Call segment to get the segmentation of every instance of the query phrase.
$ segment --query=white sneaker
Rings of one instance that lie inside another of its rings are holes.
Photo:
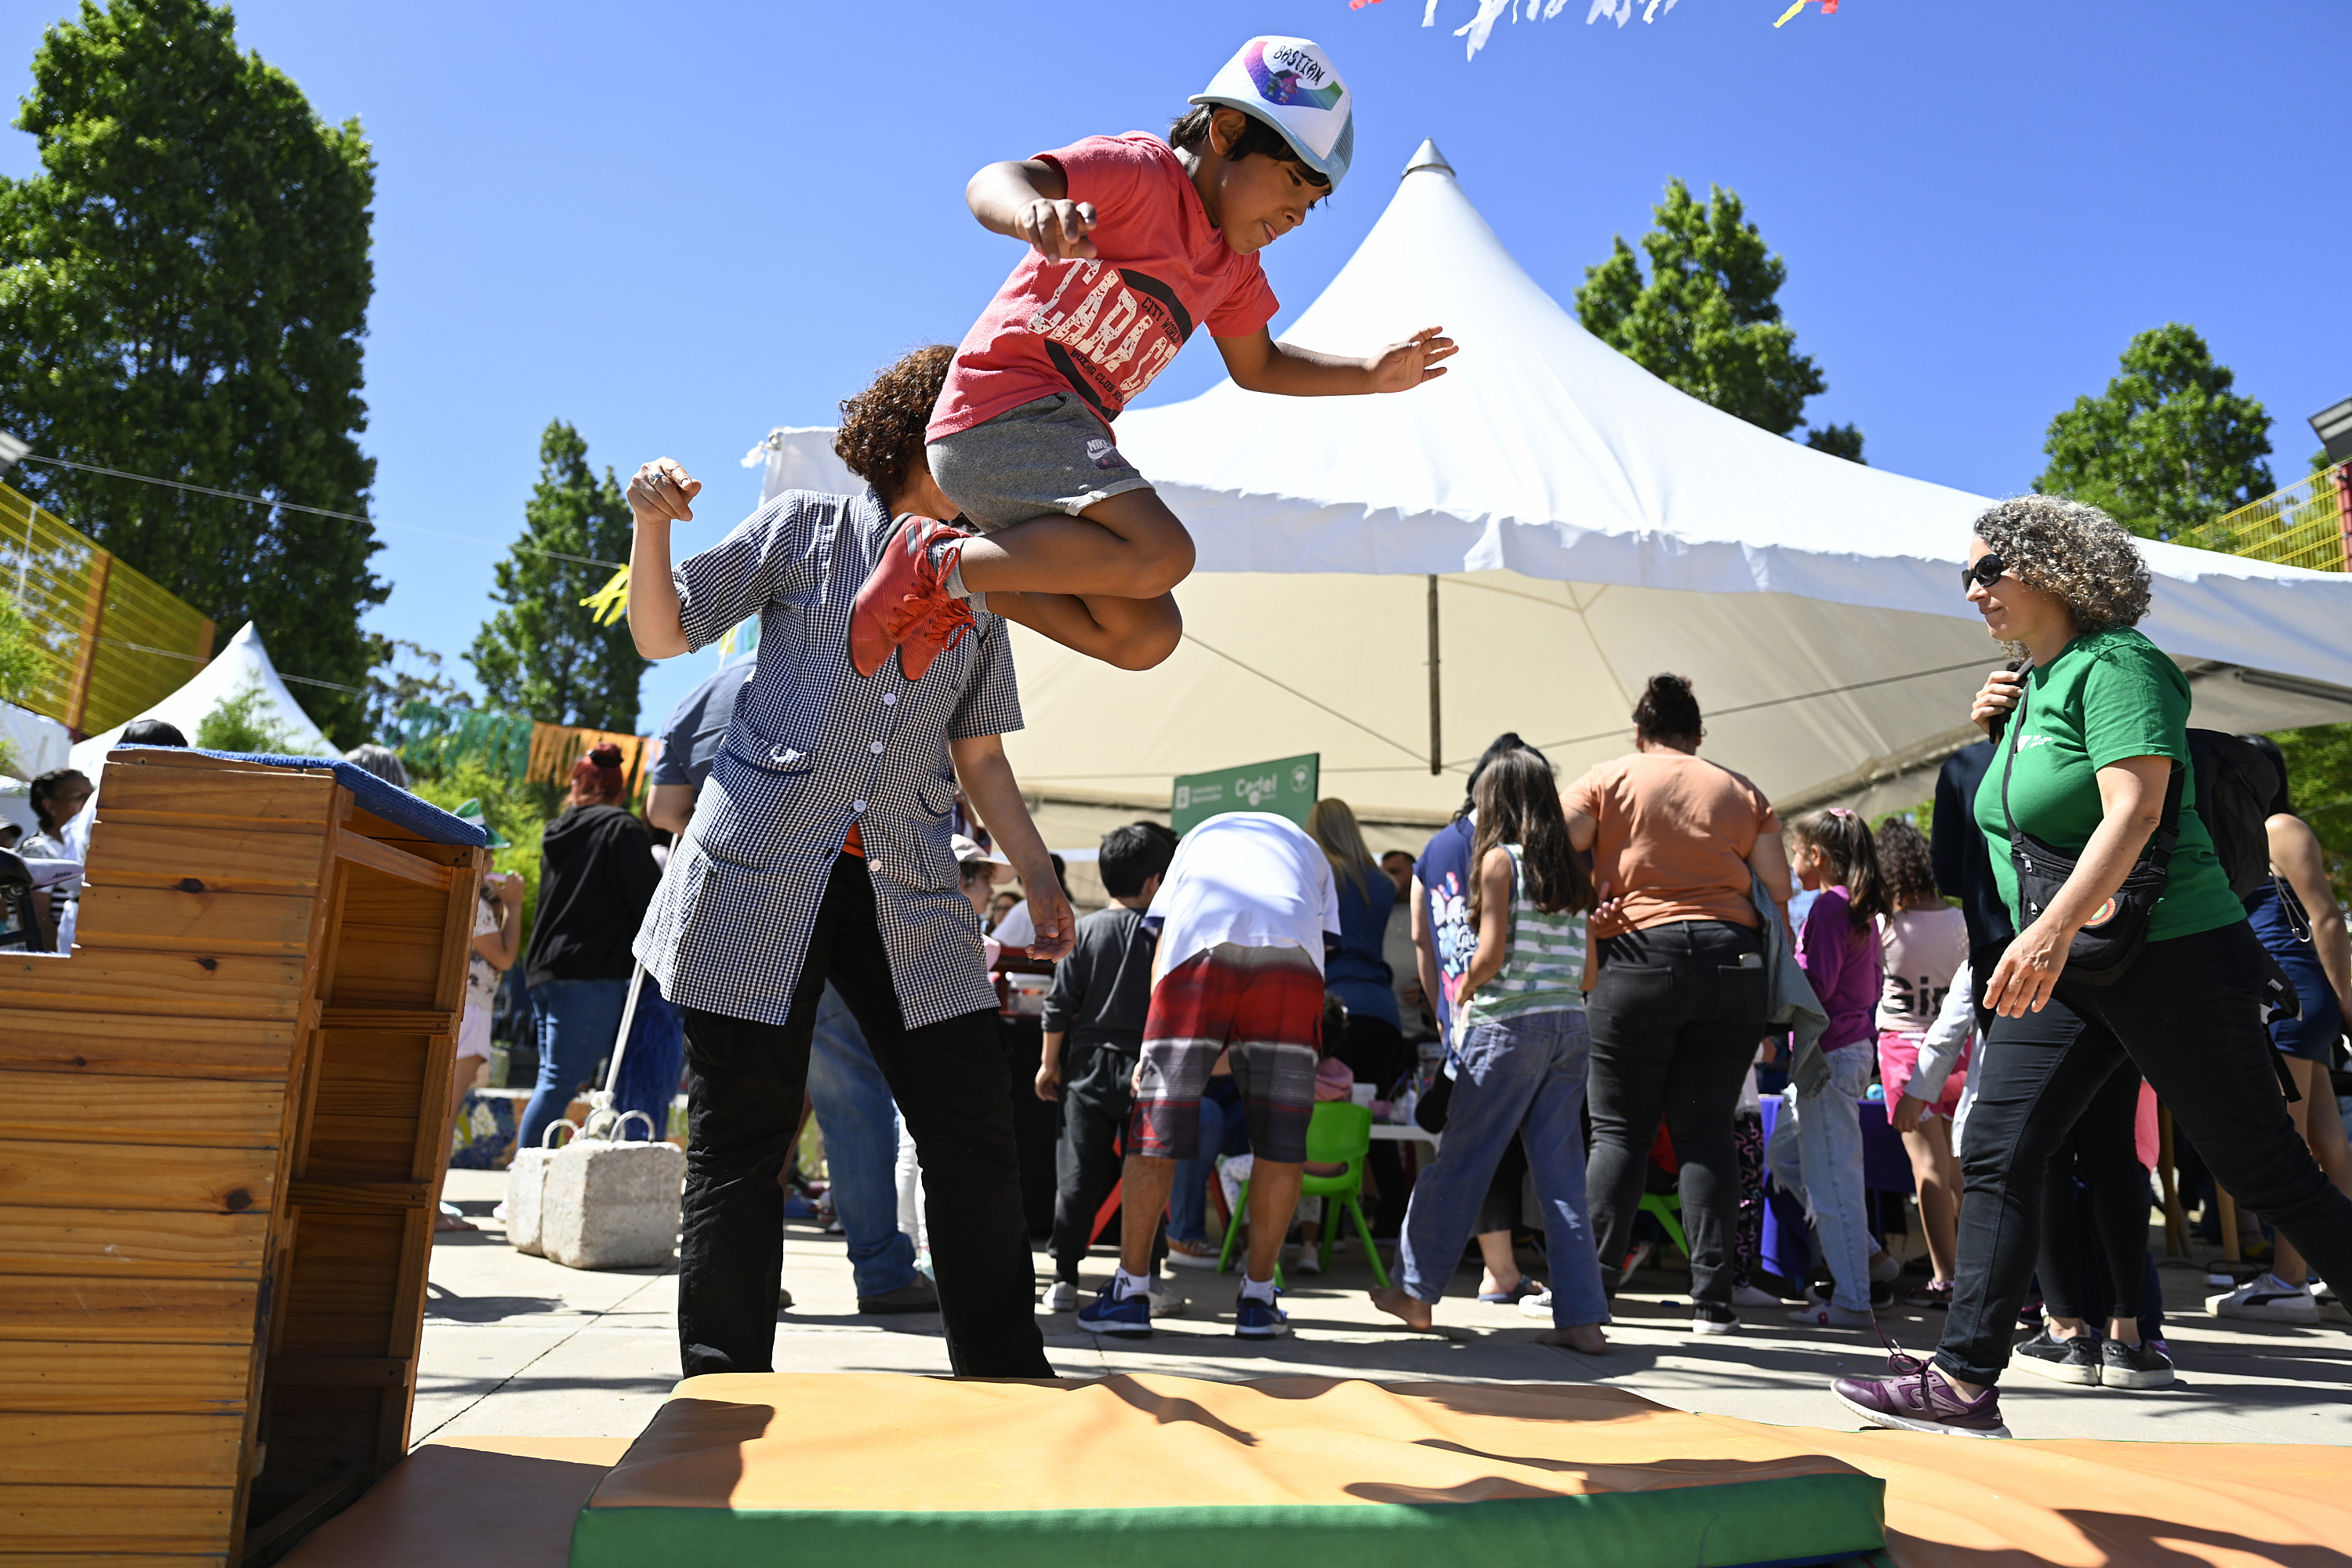
[[[1319,1258],[1319,1246],[1302,1247],[1300,1255],[1290,1267],[1292,1272],[1301,1277],[1316,1276],[1324,1272]]]
[[[2261,1321],[2315,1326],[2320,1320],[2319,1308],[2306,1287],[2289,1287],[2265,1272],[2232,1291],[2209,1299],[2208,1309],[2214,1316]]]
[[[1552,1318],[1552,1296],[1549,1289],[1520,1298],[1517,1308],[1523,1315],[1549,1323]]]
[[[1881,1251],[1869,1260],[1869,1274],[1873,1282],[1878,1284],[1891,1284],[1901,1276],[1905,1265],[1889,1253]]]
[[[1874,1313],[1840,1308],[1830,1301],[1810,1303],[1787,1313],[1790,1322],[1807,1326],[1864,1329],[1875,1327]]]
[[[1043,1299],[1042,1309],[1045,1312],[1057,1313],[1074,1311],[1078,1304],[1077,1288],[1073,1282],[1057,1279],[1049,1285]]]
[[[1171,1319],[1184,1316],[1188,1309],[1187,1301],[1169,1291],[1165,1279],[1154,1278],[1147,1296],[1153,1319]]]
[[[1783,1298],[1751,1285],[1742,1285],[1736,1288],[1732,1300],[1732,1305],[1737,1308],[1774,1308],[1783,1305]]]

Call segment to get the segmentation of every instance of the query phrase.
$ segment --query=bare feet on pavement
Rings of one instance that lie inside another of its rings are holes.
[[[1421,1331],[1433,1331],[1433,1315],[1431,1306],[1411,1297],[1401,1289],[1392,1287],[1369,1291],[1369,1299],[1375,1307],[1400,1319],[1409,1327]]]
[[[1538,1336],[1536,1342],[1576,1351],[1587,1354],[1599,1354],[1606,1351],[1607,1343],[1602,1329],[1597,1323],[1553,1329]]]

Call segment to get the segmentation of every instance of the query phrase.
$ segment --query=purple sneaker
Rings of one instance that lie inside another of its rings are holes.
[[[1928,1365],[1916,1363],[1893,1376],[1864,1379],[1839,1378],[1832,1382],[1832,1392],[1848,1409],[1874,1426],[1917,1432],[2006,1439],[2011,1435],[2000,1417],[1997,1389],[1990,1389],[1973,1400],[1965,1399]],[[1912,1360],[1903,1356],[1897,1366]]]

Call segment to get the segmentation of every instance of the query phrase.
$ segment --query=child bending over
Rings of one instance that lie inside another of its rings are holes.
[[[1182,623],[1170,591],[1192,571],[1195,547],[1184,526],[1117,449],[1110,423],[1167,365],[1198,326],[1208,328],[1235,384],[1255,391],[1305,396],[1406,391],[1441,375],[1455,346],[1433,326],[1361,360],[1275,342],[1265,326],[1278,308],[1256,254],[1297,226],[1345,175],[1353,152],[1352,96],[1318,47],[1304,38],[1253,38],[1192,102],[1165,142],[1145,132],[1093,137],[1025,161],[992,163],[971,178],[966,198],[982,226],[1032,246],[960,347],[926,433],[930,469],[942,490],[983,538],[930,517],[907,516],[857,598],[851,633],[852,665],[869,676],[908,637],[952,638],[980,606],[1119,668],[1150,668],[1174,650]]]

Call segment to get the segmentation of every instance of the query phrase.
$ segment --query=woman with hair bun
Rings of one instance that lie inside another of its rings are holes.
[[[572,1097],[614,1045],[634,961],[630,948],[661,877],[646,826],[622,805],[627,787],[619,748],[608,742],[595,747],[573,764],[565,810],[545,828],[536,911],[524,962],[538,1036],[539,1076],[519,1128],[519,1146],[537,1147],[548,1123],[563,1115]]]
[[[1768,994],[1751,877],[1759,877],[1785,915],[1790,883],[1779,819],[1767,797],[1747,778],[1696,755],[1705,732],[1697,701],[1685,677],[1655,675],[1634,708],[1635,751],[1591,768],[1562,795],[1573,844],[1593,854],[1593,877],[1602,903],[1590,921],[1598,969],[1588,987],[1592,1042],[1591,1205],[1604,1281],[1620,1284],[1651,1152],[1662,1119],[1675,1143],[1684,1229],[1690,1245],[1695,1331],[1712,1334],[1735,1331],[1732,1232],[1742,1190],[1733,1115],[1764,1026]]]

